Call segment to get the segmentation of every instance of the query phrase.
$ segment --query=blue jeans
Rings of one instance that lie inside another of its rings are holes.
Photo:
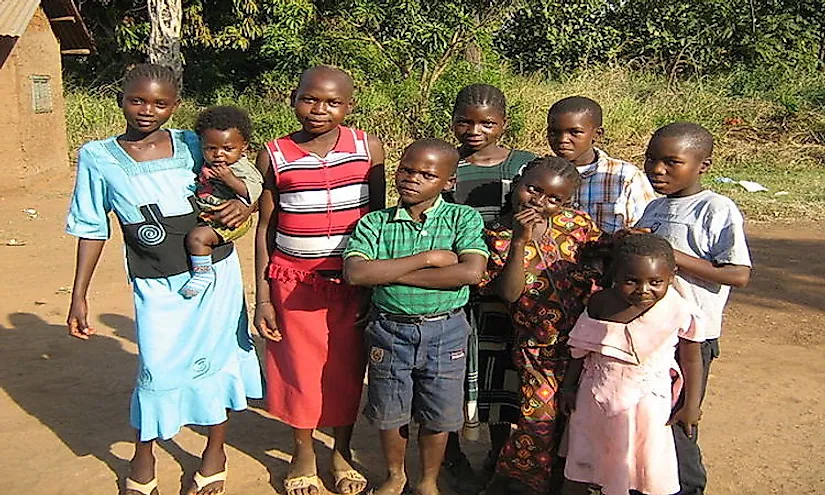
[[[380,313],[373,316],[365,331],[366,346],[368,351],[368,378],[367,401],[364,414],[379,430],[388,430],[402,427],[414,419],[423,427],[435,432],[449,432],[459,430],[464,422],[463,401],[467,340],[470,329],[463,310],[437,321],[423,321],[412,323],[397,322]]]

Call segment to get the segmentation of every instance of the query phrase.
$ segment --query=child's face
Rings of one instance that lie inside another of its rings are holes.
[[[454,163],[449,162],[453,159],[436,149],[418,148],[405,153],[402,158],[395,174],[396,189],[403,205],[410,206],[422,203],[435,198],[443,192],[452,189],[455,179]]]
[[[141,78],[131,82],[125,87],[121,101],[121,107],[128,127],[146,134],[156,131],[171,118],[179,104],[179,97],[172,83],[145,78]]]
[[[338,78],[326,77],[321,73],[306,76],[294,93],[292,102],[295,114],[302,126],[303,130],[311,134],[323,134],[336,128],[342,123],[352,110],[352,96],[350,87]]]
[[[622,298],[630,305],[644,308],[648,308],[664,297],[674,276],[674,271],[668,265],[667,261],[661,258],[644,256],[630,256],[625,263],[617,267],[614,286],[619,292]]]
[[[575,191],[575,186],[572,180],[559,177],[556,173],[540,168],[536,168],[529,171],[515,183],[512,198],[513,211],[518,212],[528,208],[535,209],[543,218],[549,218],[559,212],[563,206],[569,203]]]
[[[555,155],[572,162],[577,166],[588,165],[590,160],[589,152],[593,149],[595,141],[603,135],[603,128],[594,124],[592,118],[588,112],[548,114],[547,140]]]
[[[497,143],[506,128],[506,120],[500,111],[488,105],[469,105],[460,110],[453,116],[452,129],[456,138],[462,146],[475,152]]]
[[[201,139],[201,144],[204,160],[211,165],[229,165],[237,162],[248,149],[248,144],[237,128],[231,128],[226,130],[212,129],[207,129],[202,132]]]
[[[649,143],[646,153],[644,169],[647,176],[656,192],[670,197],[680,197],[694,194],[702,189],[700,178],[709,168],[711,164],[710,157],[703,156],[702,152],[691,145],[688,140],[677,137],[659,137],[654,139]]]

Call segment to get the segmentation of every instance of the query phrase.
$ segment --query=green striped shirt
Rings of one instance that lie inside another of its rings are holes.
[[[474,253],[487,257],[488,251],[483,236],[483,219],[472,207],[445,202],[439,197],[434,205],[423,213],[424,220],[420,223],[413,220],[405,208],[398,206],[369,213],[360,219],[351,236],[343,258],[358,256],[368,260],[394,259],[413,255],[432,250],[450,250],[458,255]],[[461,307],[467,303],[470,289],[466,286],[452,290],[423,288],[395,284],[373,287],[372,303],[381,311],[394,314],[423,315],[442,313]]]
[[[445,193],[445,199],[451,202],[472,206],[481,214],[485,223],[489,223],[499,218],[506,196],[510,191],[512,180],[525,164],[536,158],[535,154],[526,151],[518,150],[511,150],[506,159],[500,163],[492,166],[479,166],[464,160],[460,160],[456,174],[456,185],[452,191]]]

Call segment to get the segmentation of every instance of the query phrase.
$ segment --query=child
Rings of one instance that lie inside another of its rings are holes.
[[[673,290],[669,290],[676,268],[673,251],[667,241],[652,234],[627,236],[617,243],[613,258],[613,286],[591,296],[586,313],[580,317],[570,334],[571,360],[562,388],[562,407],[573,411],[569,423],[569,446],[565,471],[565,492],[587,494],[587,484],[599,485],[604,495],[626,495],[632,490],[649,495],[667,495],[677,492],[679,488],[676,453],[670,423],[677,423],[688,432],[699,421],[702,368],[700,353],[701,334],[691,313],[693,307]],[[671,418],[671,409],[682,385],[682,373],[684,377],[685,402]],[[674,351],[677,347],[681,366],[676,363]]]
[[[251,136],[251,123],[246,112],[236,107],[223,106],[208,109],[200,114],[195,125],[195,130],[200,138],[204,161],[197,179],[196,202],[201,212],[208,213],[230,199],[239,199],[249,205],[256,202],[261,193],[263,179],[260,173],[247,159],[246,154]],[[209,286],[215,279],[211,255],[215,246],[236,240],[247,233],[253,222],[251,215],[239,228],[229,228],[201,216],[197,227],[190,231],[185,240],[191,263],[193,275],[180,291],[185,298],[194,297]]]
[[[547,137],[552,151],[557,155],[575,164],[583,180],[573,200],[573,205],[589,213],[601,230],[610,234],[633,226],[641,216],[646,206],[655,196],[651,187],[644,174],[635,165],[610,157],[603,151],[594,147],[594,143],[605,133],[602,124],[602,110],[599,104],[591,99],[579,96],[573,96],[558,101],[549,110],[547,120],[548,126]]]
[[[400,495],[408,482],[404,466],[409,422],[414,417],[420,425],[419,436],[422,472],[416,491],[419,495],[438,494],[437,477],[443,458],[448,432],[458,431],[464,420],[462,405],[467,340],[470,329],[462,308],[468,302],[469,286],[479,282],[483,273],[487,254],[482,236],[483,224],[481,217],[472,207],[445,202],[440,195],[453,186],[459,155],[448,143],[434,138],[415,141],[405,150],[395,176],[400,203],[395,207],[371,213],[360,220],[350,239],[345,255],[345,277],[351,284],[373,288],[372,303],[375,308],[365,333],[369,356],[368,375],[368,397],[364,415],[379,429],[382,446],[389,473],[388,478],[374,493],[378,495]]]
[[[219,283],[187,301],[177,293],[190,277],[183,236],[197,224],[198,212],[194,205],[195,172],[202,163],[199,139],[192,132],[161,129],[179,106],[179,92],[176,75],[167,67],[142,63],[125,74],[121,105],[126,122],[125,134],[85,144],[79,151],[76,183],[67,221],[67,233],[79,237],[76,273],[67,323],[71,335],[86,340],[95,332],[88,324],[87,290],[104,244],[110,235],[108,214],[114,211],[123,231],[128,268],[135,299],[136,334],[139,354],[139,372],[131,404],[131,424],[137,431],[136,449],[123,493],[130,495],[148,495],[156,492],[154,440],[172,438],[184,424],[209,425],[208,443],[188,494],[225,492],[226,458],[223,446],[226,433],[227,409],[242,410],[247,407],[246,397],[262,398],[262,387],[259,364],[248,330],[240,265],[231,243],[216,248],[212,255]],[[209,218],[231,228],[244,223],[251,210],[238,200],[228,200]]]
[[[656,192],[666,196],[650,203],[636,226],[647,229],[669,241],[675,250],[675,261],[679,270],[674,285],[681,295],[699,308],[706,339],[701,348],[704,369],[701,395],[703,399],[711,362],[719,354],[718,341],[721,332],[722,316],[730,291],[730,286],[743,287],[749,282],[751,262],[744,230],[744,220],[735,203],[728,198],[702,188],[700,178],[712,165],[713,136],[701,126],[690,123],[674,123],[661,128],[655,132],[649,143],[646,154],[645,171]],[[682,495],[702,494],[706,485],[706,472],[702,462],[695,429],[689,436],[680,428],[674,427]]]
[[[383,208],[385,192],[382,143],[374,137],[341,125],[352,109],[353,82],[348,74],[334,67],[320,66],[305,70],[291,100],[301,130],[268,143],[258,155],[257,164],[265,179],[256,238],[257,303],[254,324],[267,341],[267,406],[270,413],[293,428],[295,452],[284,484],[288,495],[322,494],[312,436],[314,428],[334,427],[335,444],[331,463],[337,491],[352,495],[366,490],[367,480],[353,468],[350,441],[360,402],[365,366],[365,356],[361,320],[368,299],[361,289],[342,284],[342,254],[356,222],[369,211]]]
[[[505,96],[498,88],[485,84],[473,84],[462,89],[457,96],[453,112],[452,129],[460,145],[458,150],[460,157],[454,191],[445,196],[451,201],[472,206],[479,212],[486,223],[498,220],[513,178],[525,164],[536,157],[530,152],[502,147],[498,143],[507,126]],[[512,363],[512,334],[506,305],[495,295],[481,296],[471,289],[471,301],[468,306],[473,333],[468,351],[471,357],[468,361],[468,406],[465,434],[472,436],[478,434],[471,429],[481,422],[489,424],[491,448],[483,465],[485,471],[491,474],[495,467],[501,448],[509,435],[511,425],[519,420],[519,379]],[[483,482],[477,478],[467,458],[461,451],[458,433],[452,432],[449,437],[445,457],[446,471],[451,475],[453,488],[460,493],[478,493],[483,487]],[[472,355],[477,348],[477,356]]]
[[[532,160],[514,182],[511,202],[513,211],[486,231],[491,253],[485,287],[509,303],[515,338],[513,359],[521,380],[521,416],[516,429],[503,447],[494,477],[487,489],[487,494],[545,493],[561,481],[561,473],[556,456],[558,441],[556,392],[563,376],[568,358],[567,335],[582,311],[598,274],[578,263],[578,252],[581,246],[600,237],[601,232],[586,213],[573,210],[566,206],[579,186],[579,174],[571,163],[556,156]]]

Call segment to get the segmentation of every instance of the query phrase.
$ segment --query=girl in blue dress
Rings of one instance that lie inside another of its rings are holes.
[[[155,439],[170,439],[186,424],[209,426],[208,442],[188,495],[213,495],[225,493],[226,461],[224,446],[228,410],[244,410],[248,399],[263,397],[260,368],[248,328],[240,266],[232,243],[215,248],[213,257],[216,280],[206,291],[189,300],[177,293],[190,277],[183,237],[196,225],[198,210],[194,205],[195,178],[203,160],[198,139],[193,132],[161,129],[179,106],[179,89],[175,75],[168,68],[151,64],[138,65],[126,74],[121,105],[127,125],[125,134],[85,144],[79,151],[76,183],[67,221],[67,232],[79,238],[74,288],[67,324],[71,335],[86,341],[94,332],[87,322],[88,310],[86,299],[89,283],[103,247],[111,232],[108,214],[114,211],[123,232],[129,275],[134,293],[136,330],[139,358],[136,386],[131,399],[130,418],[136,433],[135,452],[123,492],[127,495],[155,495],[157,491],[153,447]],[[251,212],[239,201],[233,200],[214,215],[214,220],[230,227],[239,226]]]

